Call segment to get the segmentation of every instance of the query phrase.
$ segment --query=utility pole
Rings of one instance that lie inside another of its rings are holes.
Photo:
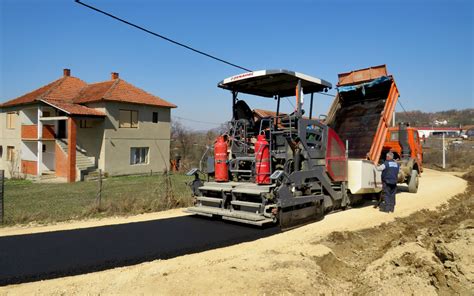
[[[446,152],[445,141],[445,135],[443,131],[442,138],[442,168],[445,169],[446,167],[446,161],[445,156]]]

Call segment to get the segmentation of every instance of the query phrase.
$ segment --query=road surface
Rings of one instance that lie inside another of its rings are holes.
[[[125,266],[158,259],[167,259],[183,255],[245,242],[271,235],[279,231],[276,227],[265,229],[261,229],[228,223],[217,223],[213,220],[190,216],[181,216],[165,219],[71,230],[9,236],[0,237],[0,285],[47,279],[63,276],[92,272],[120,266]]]
[[[9,235],[0,238],[0,276],[4,283],[27,281],[71,275],[100,270],[104,271],[76,276],[0,288],[0,295],[4,290],[15,294],[48,293],[54,290],[57,294],[66,293],[113,294],[118,291],[122,293],[143,293],[148,294],[159,291],[168,294],[208,294],[214,292],[240,292],[243,281],[254,287],[255,291],[259,290],[265,279],[270,280],[279,269],[257,269],[256,265],[265,263],[278,267],[280,263],[271,263],[288,257],[296,247],[310,252],[319,252],[311,242],[334,231],[351,231],[368,228],[392,221],[399,217],[405,217],[421,209],[434,209],[465,190],[467,182],[451,174],[426,169],[420,180],[420,189],[416,195],[404,192],[397,195],[397,206],[394,214],[381,213],[371,207],[363,207],[329,214],[321,221],[280,234],[276,228],[262,230],[243,226],[185,216],[167,219],[96,227],[73,230],[35,233],[31,235],[12,235],[16,231],[8,231]],[[230,280],[236,275],[243,278],[239,281]],[[103,269],[119,266],[129,266],[110,270]],[[153,259],[173,259],[149,262]],[[130,266],[141,261],[146,263]],[[69,230],[72,225],[63,225]],[[26,233],[23,228],[19,233]],[[34,232],[42,231],[35,228]]]

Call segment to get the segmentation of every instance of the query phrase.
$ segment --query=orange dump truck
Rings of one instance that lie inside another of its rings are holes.
[[[421,159],[421,147],[416,130],[405,126],[397,127],[391,127],[392,118],[399,95],[398,89],[393,76],[389,75],[385,65],[372,67],[339,74],[337,87],[338,93],[328,113],[327,124],[334,129],[341,139],[346,142],[349,165],[349,184],[351,180],[351,160],[365,159],[376,165],[385,159],[385,154],[389,151],[393,151],[401,166],[399,181],[409,183],[409,192],[415,192],[418,185],[418,177],[422,170]]]

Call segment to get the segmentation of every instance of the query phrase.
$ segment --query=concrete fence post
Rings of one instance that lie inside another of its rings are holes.
[[[4,170],[0,170],[0,223],[4,224],[4,184],[5,172]]]
[[[101,204],[102,194],[102,171],[100,168],[98,171],[99,174],[98,179],[98,189],[96,199],[96,203],[99,208],[100,208]]]

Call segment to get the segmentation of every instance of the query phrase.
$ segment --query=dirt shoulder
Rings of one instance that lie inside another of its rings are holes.
[[[327,215],[324,220],[277,235],[251,242],[162,261],[158,260],[133,266],[77,276],[11,286],[0,288],[0,294],[169,294],[176,295],[199,294],[298,294],[331,294],[354,293],[358,294],[455,293],[464,293],[473,287],[472,255],[473,233],[473,204],[472,189],[463,195],[467,185],[466,181],[452,175],[427,169],[421,180],[420,190],[417,194],[399,193],[395,214],[380,213],[371,207],[364,207]],[[432,211],[443,204],[440,210]],[[454,195],[458,196],[446,204]]]

